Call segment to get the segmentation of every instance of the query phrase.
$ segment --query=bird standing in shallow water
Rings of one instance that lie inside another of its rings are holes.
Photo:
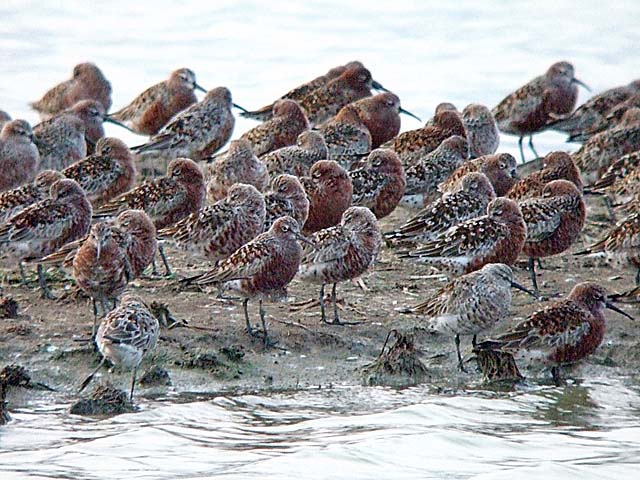
[[[96,336],[96,344],[103,357],[98,367],[82,384],[80,392],[87,386],[107,359],[116,365],[133,370],[130,394],[130,401],[132,401],[138,368],[145,354],[154,349],[158,340],[160,327],[157,318],[153,316],[142,300],[136,296],[129,294],[123,296],[121,305],[110,312],[101,323]]]
[[[576,104],[578,95],[577,84],[589,88],[574,76],[574,65],[564,61],[553,64],[544,75],[538,76],[503,99],[492,111],[498,127],[502,132],[519,136],[518,143],[523,163],[525,159],[522,144],[524,136],[529,136],[529,146],[537,159],[538,155],[533,146],[532,136],[546,128],[549,122],[572,112]]]
[[[557,301],[533,314],[494,339],[479,343],[475,348],[504,351],[512,353],[518,358],[539,362],[546,366],[551,366],[553,378],[557,383],[560,379],[559,370],[561,366],[577,362],[593,354],[603,340],[606,326],[604,309],[609,308],[633,320],[633,318],[608,301],[606,289],[595,282],[584,282],[575,285],[566,299]]]

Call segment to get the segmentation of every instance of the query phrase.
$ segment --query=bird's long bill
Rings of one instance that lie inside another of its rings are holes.
[[[383,86],[383,85],[378,82],[374,80],[372,80],[372,84],[371,84],[373,89],[386,92],[391,92]]]
[[[315,247],[315,244],[309,239],[303,235],[299,233],[297,235],[296,233],[296,238],[301,241],[308,244],[309,245]]]
[[[106,115],[103,119],[104,122],[107,122],[121,127],[132,133],[138,134],[136,132],[124,124]]]
[[[98,241],[96,245],[96,261],[98,261],[100,260],[101,248],[101,241]]]
[[[412,113],[402,108],[399,109],[400,113],[404,113],[404,114],[409,116],[419,121],[419,122],[423,122],[422,121],[419,117]]]
[[[235,103],[232,103],[232,106],[240,110],[245,113],[251,113],[248,110],[242,107]]]
[[[512,280],[511,285],[511,286],[524,292],[528,294],[537,299],[539,297],[534,292],[528,289],[517,282],[513,281]]]
[[[574,78],[570,81],[573,83],[575,83],[581,86],[587,90],[589,92],[591,92],[591,89],[583,82],[576,78]]]
[[[636,320],[634,318],[613,304],[609,302],[605,303],[606,308],[610,309],[632,320]]]
[[[194,89],[197,90],[202,91],[200,92],[206,93],[207,91],[206,89],[196,83],[194,85]]]

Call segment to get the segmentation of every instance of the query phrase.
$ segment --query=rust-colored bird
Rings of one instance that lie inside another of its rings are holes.
[[[196,83],[196,77],[194,72],[187,68],[180,68],[172,72],[167,80],[158,83],[148,88],[131,101],[127,106],[109,115],[109,117],[125,124],[135,132],[142,135],[155,135],[173,117],[198,101],[194,90],[199,90],[206,93],[205,89]]]
[[[271,185],[271,190],[265,194],[266,215],[264,226],[264,231],[268,230],[277,218],[285,216],[289,216],[297,220],[302,230],[309,213],[309,201],[302,185],[296,176],[285,174],[281,174],[274,178]]]
[[[104,111],[109,111],[112,103],[111,98],[111,86],[99,68],[94,63],[82,63],[75,66],[73,70],[72,78],[61,83],[47,91],[41,99],[29,105],[39,113],[43,121],[71,107],[81,100],[95,100],[101,103]]]
[[[330,160],[322,160],[312,166],[309,177],[303,177],[301,181],[310,203],[309,214],[303,229],[305,235],[336,225],[340,222],[344,211],[351,205],[353,186],[348,173],[339,165],[335,162]]]
[[[516,183],[519,179],[517,175],[516,164],[516,160],[511,154],[505,153],[489,155],[464,162],[461,166],[454,170],[449,177],[438,185],[438,190],[442,193],[450,193],[456,191],[459,186],[460,182],[468,173],[475,172],[483,173],[489,180],[495,192],[496,196],[504,196]]]
[[[46,170],[39,173],[32,183],[25,184],[10,190],[0,193],[0,223],[3,223],[20,211],[35,203],[43,200],[48,197],[51,185],[64,177],[60,172],[50,170]]]
[[[340,110],[336,116],[318,127],[324,137],[328,152],[328,159],[336,161],[347,170],[356,162],[371,151],[372,145],[371,135],[367,127],[360,118],[358,111],[351,105],[347,105]]]

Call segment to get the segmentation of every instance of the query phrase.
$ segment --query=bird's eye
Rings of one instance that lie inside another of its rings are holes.
[[[287,189],[287,185],[285,184],[278,186],[278,191],[281,192],[285,192]]]
[[[503,162],[502,161],[499,165],[499,168],[502,169],[506,169],[507,167],[507,165]]]
[[[95,116],[99,116],[99,112],[98,110],[94,108],[90,108],[89,111],[90,115]]]
[[[173,171],[175,176],[180,176],[182,173],[181,169],[177,169]]]
[[[321,172],[314,172],[313,174],[313,178],[318,179],[322,176]]]
[[[285,225],[282,226],[282,231],[285,232],[289,231],[289,226]]]

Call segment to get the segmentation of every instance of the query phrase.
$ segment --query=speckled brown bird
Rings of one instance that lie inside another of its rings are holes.
[[[172,71],[169,78],[148,88],[136,97],[125,107],[109,115],[109,117],[125,124],[135,132],[144,135],[154,135],[175,115],[197,102],[194,90],[199,90],[206,93],[205,89],[196,83],[196,77],[194,72],[186,67]]]
[[[576,255],[597,254],[604,253],[608,258],[623,263],[628,263],[636,269],[635,281],[636,285],[640,285],[640,212],[634,212],[603,233],[598,241],[584,250],[576,253]]]
[[[268,187],[270,176],[268,169],[264,162],[256,157],[249,142],[243,139],[230,141],[229,147],[225,154],[217,156],[213,162],[205,167],[204,173],[207,180],[207,196],[209,201],[213,203],[225,197],[230,187],[236,183],[243,183],[252,185],[262,192]]]
[[[468,145],[464,137],[456,135],[445,139],[442,144],[414,164],[405,168],[406,180],[406,186],[404,195],[401,200],[402,205],[414,208],[421,208],[433,200],[438,194],[438,185],[467,160],[468,156]]]
[[[29,182],[33,181],[37,173],[40,158],[37,147],[34,143],[34,138],[32,130],[28,122],[21,120],[13,120],[6,123],[0,132],[0,169],[3,173],[0,177],[0,192],[12,189]]]
[[[574,286],[566,299],[556,301],[531,315],[494,339],[481,342],[477,348],[512,352],[518,359],[540,363],[546,367],[550,366],[554,380],[560,381],[559,368],[564,365],[575,363],[593,354],[602,342],[606,327],[604,309],[609,308],[631,319],[629,315],[608,301],[606,288],[594,282],[583,282]]]
[[[152,181],[146,181],[129,192],[97,209],[96,213],[101,216],[115,216],[125,210],[132,209],[139,209],[145,211],[153,221],[157,230],[170,226],[192,213],[198,211],[203,206],[206,192],[203,173],[200,168],[194,161],[184,158],[179,158],[174,160],[169,164],[166,176]]]
[[[475,158],[486,155],[494,154],[498,149],[500,141],[499,133],[497,125],[492,113],[486,106],[479,104],[469,104],[462,110],[462,119],[464,124],[467,140],[469,144],[470,157]]]
[[[51,185],[64,177],[61,172],[46,170],[39,173],[32,183],[25,184],[10,190],[0,193],[0,223],[3,223],[11,217],[27,207],[48,197]]]
[[[515,158],[510,154],[506,153],[502,153],[479,157],[479,158],[467,161],[451,173],[449,177],[438,185],[438,190],[442,193],[450,193],[456,191],[462,178],[467,174],[473,172],[483,173],[490,181],[496,196],[504,196],[516,183],[519,179],[517,175],[516,162]]]
[[[322,160],[312,166],[309,177],[303,177],[301,181],[310,203],[309,214],[303,229],[305,235],[336,225],[340,222],[344,211],[351,205],[353,186],[348,173],[336,162],[329,160]]]
[[[372,147],[372,142],[371,135],[367,127],[360,118],[358,112],[353,105],[347,105],[340,110],[336,116],[318,127],[324,138],[327,146],[329,160],[333,160],[337,162],[346,169],[350,169],[351,165],[359,160],[370,152]]]
[[[146,143],[132,148],[137,153],[155,152],[154,154],[169,158],[186,157],[195,160],[200,160],[211,156],[227,142],[233,133],[235,122],[231,109],[235,105],[232,101],[231,93],[226,87],[217,87],[207,92],[202,101],[192,105],[178,114]]]
[[[492,111],[500,131],[519,137],[519,145],[522,161],[525,160],[522,145],[523,138],[529,135],[529,146],[537,158],[538,155],[533,146],[532,135],[545,129],[551,121],[572,112],[576,105],[578,94],[577,85],[581,85],[587,88],[582,82],[575,78],[573,65],[565,61],[561,61],[553,64],[544,75],[538,76],[503,99]]]
[[[99,140],[96,146],[96,153],[73,164],[61,171],[65,177],[75,180],[83,189],[94,207],[98,207],[108,202],[114,198],[130,190],[134,185],[136,173],[132,155],[128,148],[123,142],[116,138],[107,137]]]
[[[340,224],[314,233],[310,239],[313,245],[305,249],[305,253],[299,268],[299,275],[302,280],[309,283],[321,285],[320,294],[321,318],[324,323],[341,324],[336,303],[336,293],[337,283],[358,277],[367,271],[373,264],[381,248],[382,237],[375,215],[366,207],[355,206],[348,209],[344,212]],[[333,284],[332,293],[332,300],[334,311],[334,318],[332,322],[327,321],[324,305],[324,290],[326,284]]]
[[[31,107],[38,112],[44,120],[67,109],[79,101],[87,99],[91,100],[95,100],[101,103],[105,112],[109,110],[112,104],[111,97],[111,86],[99,68],[94,63],[82,63],[75,66],[73,70],[72,78],[61,83],[46,92],[43,97],[39,100],[30,104]]]
[[[625,101],[635,94],[640,93],[640,80],[635,80],[627,85],[609,89],[594,96],[589,99],[569,115],[561,119],[552,121],[549,126],[551,129],[566,133],[569,137],[569,141],[584,141],[594,134],[607,128],[606,125],[610,123],[607,117],[613,108]]]
[[[434,115],[433,125],[427,125],[419,129],[403,132],[394,139],[383,145],[396,151],[406,167],[416,162],[439,147],[443,141],[452,136],[456,135],[466,138],[466,134],[463,122],[461,118],[457,112],[449,110],[444,110]]]
[[[32,205],[11,218],[0,227],[0,254],[8,257],[13,262],[41,258],[59,249],[65,244],[85,236],[90,229],[92,208],[83,190],[75,181],[68,179],[63,179],[56,182],[51,186],[50,197]],[[42,266],[38,265],[39,281],[43,296],[52,297],[44,277]]]
[[[378,219],[384,218],[396,208],[404,194],[406,185],[406,178],[403,166],[395,151],[388,149],[376,149],[370,153],[362,167],[349,173],[353,187],[352,205],[364,206],[370,209]]]
[[[86,387],[107,359],[116,366],[133,370],[129,400],[132,401],[138,368],[144,355],[155,348],[159,335],[160,329],[159,322],[140,298],[131,294],[124,294],[121,305],[110,312],[102,321],[97,333],[95,342],[103,358],[94,372],[83,381],[80,392]]]
[[[330,81],[338,77],[342,74],[349,68],[364,68],[363,64],[358,61],[353,61],[343,65],[330,69],[326,74],[322,75],[291,90],[278,99],[287,99],[299,101],[313,91],[324,86]],[[262,121],[269,120],[272,116],[272,110],[275,102],[255,111],[240,113],[244,117]],[[372,88],[379,90],[384,90],[381,84],[373,80],[372,83]]]
[[[236,250],[262,232],[266,213],[265,201],[261,193],[251,185],[241,184],[235,184],[229,189],[227,197],[188,216],[174,225],[158,231],[158,236],[179,248],[215,262],[228,257]]]
[[[87,154],[94,154],[96,142],[105,136],[104,125],[105,122],[115,124],[128,130],[131,131],[129,128],[117,121],[108,117],[101,103],[95,100],[81,100],[64,112],[70,113],[75,115],[82,120],[85,126],[85,137],[87,145]]]
[[[350,105],[357,113],[359,118],[367,128],[371,136],[371,148],[377,148],[386,142],[391,140],[399,134],[401,124],[400,113],[404,113],[420,121],[419,118],[410,112],[402,108],[399,97],[391,92],[385,92],[370,97],[366,97],[354,102]]]
[[[640,109],[633,108],[626,111],[621,123],[610,129],[601,132],[589,138],[572,156],[584,179],[589,183],[595,182],[608,169],[611,164],[622,156],[640,149]]]
[[[274,178],[271,185],[271,190],[265,194],[266,215],[264,226],[264,231],[268,230],[276,219],[285,216],[289,216],[297,220],[302,230],[309,213],[309,201],[302,185],[296,176],[286,174],[282,174]]]
[[[284,173],[291,174],[300,177],[308,175],[311,167],[316,161],[327,159],[328,155],[327,145],[322,135],[315,131],[308,130],[302,132],[298,137],[295,145],[280,148],[270,152],[260,157],[267,167],[271,176],[275,176]]]
[[[551,152],[544,157],[543,169],[533,172],[513,185],[505,195],[509,198],[519,201],[540,196],[544,188],[550,181],[563,179],[572,182],[581,193],[583,188],[581,177],[575,163],[569,154],[562,152]]]
[[[304,131],[308,129],[309,125],[304,111],[297,102],[290,100],[278,100],[274,105],[272,118],[244,133],[240,138],[247,140],[251,143],[254,153],[259,157],[277,149],[295,144],[299,135]]]
[[[76,115],[63,112],[33,127],[34,142],[37,146],[40,157],[39,170],[61,170],[73,163],[87,156],[87,143],[85,139],[86,128],[84,122]]]
[[[263,330],[263,340],[265,345],[269,345],[263,300],[273,294],[282,291],[293,279],[298,269],[302,256],[302,248],[298,242],[301,237],[298,222],[291,217],[286,216],[277,219],[268,231],[259,235],[254,239],[241,247],[226,259],[222,261],[214,268],[195,279],[198,285],[219,284],[224,283],[223,287],[234,291],[244,298],[243,306],[246,323],[247,332],[252,335],[257,335],[257,331],[251,326],[248,313],[248,303],[250,299],[259,298],[260,314]]]
[[[537,294],[538,290],[535,272],[535,260],[542,258],[559,254],[569,249],[582,232],[586,217],[586,207],[581,193],[574,184],[566,180],[553,180],[544,187],[541,196],[523,201],[519,204],[527,229],[527,236],[522,250],[523,254],[529,257],[529,268],[533,286]]]
[[[462,356],[460,350],[460,335],[473,335],[472,343],[475,347],[477,334],[496,326],[508,316],[512,300],[511,287],[518,284],[514,282],[512,269],[507,265],[500,263],[491,263],[484,266],[479,270],[465,274],[455,279],[442,288],[430,299],[412,308],[412,312],[428,316],[426,321],[430,330],[437,332],[454,336],[459,370],[465,371]]]
[[[451,193],[447,193],[434,201],[406,222],[399,228],[386,234],[387,238],[399,243],[410,242],[427,242],[433,240],[451,227],[473,218],[480,217],[486,213],[488,204],[497,197],[489,180],[485,175],[479,172],[470,172],[461,179],[459,189]]]
[[[402,258],[411,258],[427,264],[454,275],[459,275],[480,269],[488,263],[503,263],[512,266],[522,250],[526,236],[526,225],[523,219],[522,213],[517,203],[500,196],[489,203],[486,215],[469,220],[451,228],[424,245],[420,248],[399,253]]]
[[[610,166],[596,182],[589,186],[589,189],[593,191],[604,191],[621,196],[629,196],[632,192],[628,187],[629,183],[635,187],[639,184],[638,177],[640,173],[640,150],[624,155],[610,165]],[[630,198],[624,199],[629,200]]]
[[[363,98],[371,96],[372,80],[371,72],[361,65],[356,65],[348,68],[339,76],[331,80],[325,85],[310,92],[298,101],[300,105],[304,110],[311,125],[318,125],[326,121],[337,114],[342,107]]]

